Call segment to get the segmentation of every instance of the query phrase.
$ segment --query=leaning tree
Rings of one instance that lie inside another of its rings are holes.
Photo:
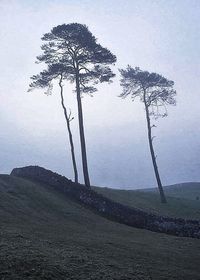
[[[155,154],[153,144],[153,140],[155,136],[152,136],[152,128],[156,126],[151,124],[151,117],[155,118],[167,116],[167,105],[175,105],[176,103],[175,98],[176,92],[173,88],[174,82],[169,80],[162,76],[156,73],[150,73],[147,71],[142,71],[139,67],[133,68],[129,64],[125,70],[121,69],[119,70],[121,74],[121,86],[123,87],[123,91],[120,97],[125,98],[130,95],[133,101],[138,97],[144,104],[146,116],[148,135],[149,146],[156,178],[161,199],[162,204],[167,202],[164,192],[159,173]]]
[[[70,123],[73,119],[73,117],[71,117],[71,110],[70,110],[69,114],[65,105],[63,90],[63,80],[70,80],[71,78],[68,70],[66,66],[62,64],[56,63],[54,64],[49,65],[47,70],[43,70],[40,74],[32,76],[32,78],[31,76],[32,82],[29,87],[29,91],[31,91],[36,88],[40,88],[47,89],[45,93],[47,94],[51,94],[53,89],[53,80],[58,80],[58,82],[60,89],[61,104],[63,109],[64,115],[66,121],[70,144],[72,161],[74,173],[74,179],[75,183],[78,183],[78,173],[75,155],[73,139]]]
[[[109,66],[116,62],[116,57],[107,49],[98,44],[96,39],[88,29],[87,26],[76,23],[65,24],[55,27],[48,33],[44,34],[42,39],[45,43],[41,47],[43,54],[37,57],[38,62],[44,62],[48,65],[59,63],[65,66],[67,71],[70,75],[71,81],[75,83],[78,111],[79,129],[81,148],[83,172],[84,176],[85,185],[90,188],[90,183],[87,160],[86,145],[84,131],[84,126],[82,104],[81,96],[82,97],[84,93],[92,93],[96,91],[95,85],[104,82],[110,82],[114,75]]]

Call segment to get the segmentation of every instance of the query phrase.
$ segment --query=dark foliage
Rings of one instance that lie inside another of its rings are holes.
[[[166,78],[156,73],[151,73],[147,71],[143,71],[138,67],[132,68],[129,64],[126,69],[127,70],[119,69],[122,77],[121,82],[121,86],[123,87],[123,91],[120,97],[125,98],[130,95],[133,100],[138,96],[142,102],[146,102],[147,106],[149,107],[149,111],[150,115],[152,115],[156,118],[160,116],[164,117],[167,116],[167,110],[166,105],[176,105],[176,101],[175,98],[176,92],[173,88],[174,82],[166,79]]]
[[[80,87],[81,92],[88,93],[92,93],[96,90],[95,85],[104,82],[110,82],[115,75],[107,65],[116,63],[116,57],[107,49],[98,44],[95,38],[85,25],[74,23],[71,24],[64,24],[53,28],[50,33],[46,33],[41,39],[46,42],[42,46],[43,54],[37,57],[38,62],[44,62],[49,65],[56,64],[62,65],[63,70],[67,73],[71,82],[74,82],[77,71],[79,75]]]

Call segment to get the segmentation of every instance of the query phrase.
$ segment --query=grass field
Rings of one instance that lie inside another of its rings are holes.
[[[149,280],[164,279],[196,280],[200,278],[200,240],[176,237],[133,228],[106,220],[68,199],[64,195],[53,190],[47,186],[31,182],[27,180],[6,175],[0,175],[0,224],[1,228],[0,235],[0,280],[31,279],[75,279],[91,279],[95,280],[104,279],[109,280],[114,279],[118,280],[139,279]],[[101,189],[103,193],[112,198],[130,205],[143,207],[149,209],[156,210],[155,202],[157,198],[152,194],[137,194],[131,202],[130,194],[126,195],[120,191],[112,191]],[[163,209],[159,210],[167,214],[179,213],[177,204],[183,205],[182,199],[176,199],[176,203],[168,206],[171,210]],[[195,207],[187,211],[187,215],[197,215]],[[172,209],[174,204],[175,210]]]
[[[188,184],[183,184],[183,189],[178,185],[165,188],[168,201],[168,204],[161,204],[159,194],[157,189],[143,190],[120,190],[108,188],[103,188],[95,187],[94,189],[98,192],[110,198],[123,204],[138,208],[143,209],[150,212],[162,215],[174,217],[179,217],[191,219],[200,219],[200,200],[194,200],[194,197],[198,196],[200,197],[200,183],[193,183],[192,186]]]

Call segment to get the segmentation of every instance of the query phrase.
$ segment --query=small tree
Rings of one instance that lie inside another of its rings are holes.
[[[125,98],[130,95],[133,101],[138,97],[144,104],[147,124],[149,146],[156,178],[161,199],[162,204],[167,202],[162,185],[159,173],[154,150],[153,144],[153,140],[155,136],[152,136],[152,128],[156,126],[151,124],[151,117],[154,117],[156,119],[159,117],[167,117],[167,105],[175,105],[176,103],[175,98],[176,92],[173,88],[174,82],[169,80],[158,74],[154,73],[150,73],[147,71],[142,71],[139,67],[133,68],[131,66],[127,66],[125,70],[121,69],[119,70],[121,74],[121,86],[123,87],[123,91],[120,97]]]
[[[53,86],[52,81],[57,78],[59,82],[58,82],[60,89],[61,103],[63,110],[67,126],[68,133],[71,150],[71,154],[74,173],[74,180],[77,184],[78,182],[78,174],[76,160],[75,156],[73,139],[71,130],[70,123],[73,119],[71,116],[71,110],[69,114],[68,115],[67,109],[64,102],[63,87],[63,79],[69,79],[69,75],[65,72],[66,70],[67,69],[60,64],[53,64],[48,67],[48,70],[43,71],[39,74],[32,77],[32,81],[33,81],[30,85],[29,91],[30,91],[36,88],[47,88],[47,94],[51,94],[52,92]]]
[[[70,75],[71,81],[75,83],[78,109],[79,129],[82,158],[82,162],[85,185],[90,187],[90,183],[87,160],[86,145],[84,131],[84,126],[82,104],[81,98],[83,93],[92,93],[96,91],[95,85],[100,82],[108,82],[115,76],[108,65],[112,64],[116,62],[116,58],[108,49],[104,48],[96,42],[96,39],[84,24],[73,23],[71,24],[64,24],[53,28],[50,33],[46,33],[41,40],[47,42],[42,46],[43,54],[37,58],[39,62],[44,62],[50,65],[58,62],[64,65],[67,70],[66,72]]]

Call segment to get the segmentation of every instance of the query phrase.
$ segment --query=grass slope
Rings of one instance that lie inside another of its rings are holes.
[[[199,183],[194,183],[191,186],[186,183],[180,185],[165,187],[165,192],[167,197],[168,203],[166,204],[161,204],[159,194],[157,189],[143,190],[120,190],[107,188],[103,188],[95,187],[95,190],[109,198],[119,202],[123,204],[142,209],[158,214],[167,216],[176,217],[180,217],[190,219],[200,219],[200,200],[194,200],[193,198],[199,194],[200,198],[200,188]]]
[[[198,182],[186,182],[188,183],[183,183],[166,186],[164,188],[166,195],[173,197],[182,198],[193,200],[197,200],[198,197],[200,200],[200,183]],[[150,188],[146,189],[141,190],[143,191],[148,192],[157,192],[157,188]]]
[[[177,197],[182,198],[194,200],[196,200],[197,196],[200,200],[200,183],[196,182],[191,182],[189,183],[184,183],[180,184],[172,185],[165,187],[166,194],[169,196]]]
[[[104,279],[108,280],[115,279],[125,280],[174,279],[191,279],[196,280],[200,278],[200,269],[199,265],[200,255],[200,240],[185,238],[180,238],[133,228],[106,220],[68,199],[63,195],[43,185],[34,183],[27,180],[6,175],[1,175],[0,180],[0,276],[0,280],[27,279],[60,279],[91,279],[95,280]]]

